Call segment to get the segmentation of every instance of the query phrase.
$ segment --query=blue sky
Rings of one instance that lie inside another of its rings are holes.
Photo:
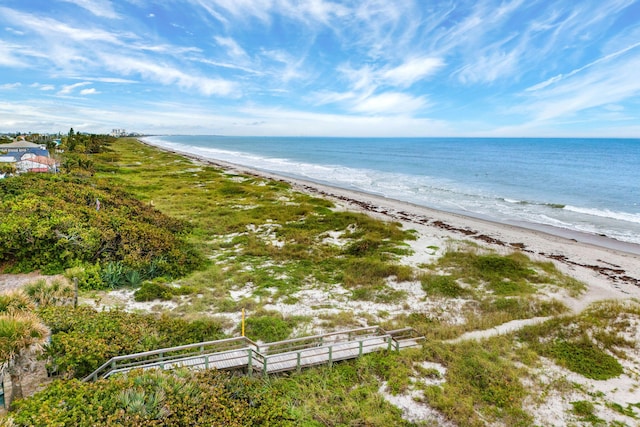
[[[149,133],[252,135],[401,136],[579,136],[640,137],[640,0],[477,0],[469,1],[415,0],[0,0],[0,132],[67,132],[71,126],[77,131],[108,132],[113,128]]]

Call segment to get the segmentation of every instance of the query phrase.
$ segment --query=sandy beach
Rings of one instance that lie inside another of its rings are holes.
[[[217,160],[195,156],[189,153],[172,150],[167,150],[231,172],[257,176],[287,182],[296,190],[331,199],[345,209],[364,212],[380,219],[398,221],[406,228],[416,230],[420,237],[418,241],[468,240],[503,253],[515,250],[522,251],[533,259],[553,261],[561,271],[587,284],[589,290],[578,300],[563,301],[575,311],[579,311],[592,302],[605,299],[640,298],[640,246],[611,239],[604,236],[591,235],[552,228],[538,229],[499,223],[483,219],[446,212],[375,195],[279,175]],[[420,248],[413,244],[416,255],[420,259]],[[428,261],[419,259],[415,262]]]

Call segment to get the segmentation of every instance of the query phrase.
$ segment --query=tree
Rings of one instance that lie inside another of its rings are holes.
[[[21,290],[10,293],[0,295],[0,363],[3,371],[7,370],[11,378],[12,386],[12,400],[23,397],[22,384],[22,373],[28,370],[35,357],[41,350],[43,345],[46,341],[49,332],[47,328],[33,311],[35,306],[28,297]]]
[[[73,128],[71,128],[68,134],[67,139],[67,149],[70,151],[74,151],[77,142]]]

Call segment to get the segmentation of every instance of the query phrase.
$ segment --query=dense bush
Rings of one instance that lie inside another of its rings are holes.
[[[271,315],[248,316],[246,320],[246,335],[254,340],[266,342],[271,342],[280,341],[288,338],[293,331],[293,323],[283,319],[281,315],[275,313]]]
[[[139,302],[146,301],[160,300],[165,301],[173,299],[174,294],[171,287],[167,285],[162,283],[152,282],[147,282],[142,284],[140,288],[135,291],[134,295],[134,299]]]
[[[191,322],[168,316],[161,316],[136,314],[119,311],[98,312],[88,307],[50,307],[40,311],[41,317],[52,331],[51,341],[44,352],[49,359],[49,370],[55,373],[71,377],[84,377],[112,357],[119,355],[145,351],[154,349],[223,338],[224,336],[219,323],[209,320],[202,320]]]
[[[169,217],[123,192],[65,176],[40,174],[19,176],[0,181],[0,215],[3,219],[0,225],[0,269],[23,272],[41,269],[47,273],[56,273],[81,264],[93,264],[121,263],[127,271],[137,271],[142,275],[147,274],[176,276],[184,274],[199,265],[201,259],[186,241],[186,223]],[[86,287],[95,288],[94,281],[86,282]],[[98,210],[96,200],[101,202]]]
[[[145,372],[135,371],[127,375],[91,383],[84,383],[76,380],[66,381],[55,381],[51,386],[28,399],[18,402],[12,416],[16,426],[129,426],[133,427],[154,426],[205,426],[221,425],[228,426],[267,425],[271,426],[292,425],[287,416],[287,405],[280,395],[261,392],[262,380],[245,377],[233,377],[226,373],[209,370],[197,372],[181,371],[171,373],[157,371]]]

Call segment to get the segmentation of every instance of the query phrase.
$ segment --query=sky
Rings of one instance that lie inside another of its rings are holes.
[[[209,134],[263,136],[356,136],[583,137],[640,137],[640,0],[334,0],[0,0],[0,132],[67,133],[70,127],[79,132],[107,133],[116,128],[148,134]]]

